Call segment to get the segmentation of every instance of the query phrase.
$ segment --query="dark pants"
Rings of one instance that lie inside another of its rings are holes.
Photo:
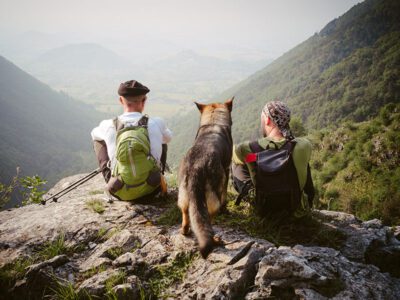
[[[232,179],[233,185],[235,189],[239,194],[246,193],[247,193],[250,188],[253,187],[253,182],[252,184],[251,178],[247,165],[239,165],[232,163],[231,169]]]

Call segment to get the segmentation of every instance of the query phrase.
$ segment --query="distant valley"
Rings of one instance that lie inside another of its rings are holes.
[[[151,89],[150,100],[146,109],[148,114],[167,117],[173,114],[183,113],[194,100],[205,99],[210,99],[270,63],[273,59],[224,59],[200,54],[191,50],[185,50],[150,61],[142,61],[133,54],[127,58],[98,44],[92,43],[75,43],[53,48],[20,63],[21,67],[56,90],[64,92],[79,100],[93,105],[100,111],[114,115],[120,112],[116,91],[120,82],[131,79],[136,79],[147,85]]]

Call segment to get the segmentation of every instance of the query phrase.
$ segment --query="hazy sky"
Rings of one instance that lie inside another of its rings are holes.
[[[98,0],[62,0],[0,0],[0,31],[4,33],[19,33],[31,30],[62,35],[67,34],[93,41],[112,38],[133,40],[146,38],[166,40],[190,48],[198,46],[231,45],[268,50],[275,56],[281,54],[321,29],[332,19],[341,15],[354,5],[361,1],[355,0],[205,0],[200,1],[184,0],[118,0],[114,1]]]

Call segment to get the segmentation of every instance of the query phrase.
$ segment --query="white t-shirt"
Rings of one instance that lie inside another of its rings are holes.
[[[149,118],[148,125],[148,131],[152,156],[160,163],[160,160],[162,152],[162,144],[168,143],[172,137],[172,133],[166,126],[164,121],[160,118]],[[93,140],[102,141],[106,143],[108,155],[111,161],[111,168],[114,168],[116,161],[115,155],[116,151],[116,129],[113,122],[113,118],[108,120],[103,120],[100,125],[92,130],[91,135]],[[125,126],[130,125],[136,125],[143,115],[138,112],[126,112],[119,116],[118,118]]]

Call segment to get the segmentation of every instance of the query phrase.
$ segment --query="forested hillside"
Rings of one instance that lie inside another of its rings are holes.
[[[268,66],[222,94],[217,100],[221,101],[235,95],[233,115],[233,135],[235,143],[259,137],[259,118],[261,109],[267,101],[278,99],[288,103],[295,118],[303,123],[309,132],[317,131],[312,138],[315,145],[319,145],[329,132],[346,124],[355,130],[352,143],[344,145],[346,150],[340,154],[327,152],[323,156],[319,150],[314,154],[313,161],[314,167],[319,166],[314,176],[320,190],[321,201],[325,202],[332,198],[331,207],[354,212],[359,216],[366,218],[375,216],[384,217],[382,202],[389,203],[389,195],[393,195],[392,203],[400,203],[399,195],[392,193],[389,186],[399,186],[399,177],[394,177],[399,171],[398,163],[386,169],[386,164],[374,166],[374,173],[358,164],[360,170],[357,183],[371,182],[382,187],[371,192],[372,188],[364,188],[355,193],[340,192],[341,180],[341,170],[356,164],[355,160],[368,161],[373,152],[361,151],[361,147],[367,147],[365,138],[360,138],[362,130],[370,130],[373,138],[381,130],[386,133],[379,135],[383,144],[399,145],[392,139],[398,135],[398,124],[392,127],[378,126],[380,118],[374,119],[385,104],[400,103],[400,2],[395,0],[367,0],[355,6],[342,16],[326,25],[321,31],[279,58]],[[175,134],[174,149],[170,156],[173,163],[177,165],[181,156],[192,143],[198,126],[199,113],[192,111],[183,119],[177,118],[170,121]],[[398,162],[399,153],[395,151],[391,154]],[[340,197],[351,194],[355,197],[351,200]],[[346,154],[352,154],[348,158],[338,159]],[[389,185],[387,178],[394,180]],[[387,220],[395,221],[392,217],[387,217]],[[354,147],[360,151],[353,151],[351,147]],[[378,190],[385,194],[378,195]],[[373,119],[366,123],[359,123]]]
[[[350,212],[364,219],[381,218],[385,224],[400,224],[400,133],[400,104],[391,104],[384,106],[377,117],[369,121],[355,123],[348,121],[341,124],[337,129],[329,128],[317,131],[309,135],[314,147],[311,165],[313,171],[314,183],[319,193],[319,207],[322,208]]]
[[[253,119],[254,113],[258,113],[266,101],[277,98],[288,102],[294,114],[300,117],[309,128],[322,128],[332,123],[344,120],[363,121],[376,114],[383,105],[387,103],[400,101],[400,83],[398,79],[400,74],[400,2],[395,0],[368,0],[355,6],[341,17],[331,22],[322,30],[272,63],[264,69],[225,93],[226,97],[236,95],[235,127],[236,138],[240,140],[250,136],[254,127],[258,125],[258,121]]]
[[[95,167],[95,160],[92,153],[90,131],[104,116],[96,111],[91,107],[75,101],[68,96],[54,91],[0,56],[0,153],[0,182],[7,183],[14,174],[17,166],[21,166],[21,175],[39,175],[53,184],[61,178],[71,174],[87,171]]]

